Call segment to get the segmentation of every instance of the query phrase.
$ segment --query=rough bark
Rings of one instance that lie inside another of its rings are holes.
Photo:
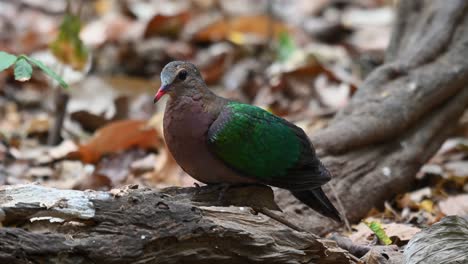
[[[415,1],[400,1],[391,42],[386,53],[386,62],[370,74],[353,98],[348,106],[333,119],[329,126],[312,136],[312,140],[322,160],[334,176],[330,184],[335,191],[327,191],[331,197],[339,196],[347,219],[353,222],[360,220],[372,207],[379,206],[399,193],[405,192],[412,184],[418,170],[437,150],[454,129],[468,104],[468,41],[468,1],[461,0],[447,1],[413,0]],[[305,229],[321,233],[326,232],[336,227],[335,223],[316,214],[307,209],[283,191],[278,191],[277,200],[280,206],[288,212],[292,220],[301,221]],[[309,217],[307,221],[303,221],[304,217]]]
[[[137,189],[128,188],[118,191],[105,192],[61,190],[32,185],[23,186],[5,186],[0,189],[0,219],[3,226],[0,230],[0,263],[180,263],[356,263],[350,254],[336,246],[335,242],[321,239],[308,232],[298,232],[262,214],[256,214],[249,208],[257,208],[265,210],[276,210],[272,189],[260,186],[227,189],[223,199],[219,200],[219,187],[181,188],[167,188],[163,190]],[[227,201],[234,206],[229,206],[221,201]]]

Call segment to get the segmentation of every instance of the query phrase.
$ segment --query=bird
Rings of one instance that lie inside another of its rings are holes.
[[[294,124],[259,107],[231,100],[218,96],[207,87],[200,72],[193,63],[181,61],[174,61],[167,64],[161,72],[161,85],[154,98],[155,105],[165,95],[169,96],[165,107],[163,121],[163,133],[167,148],[181,168],[196,180],[206,184],[226,184],[230,185],[245,184],[263,184],[289,190],[297,199],[319,213],[341,223],[341,215],[328,198],[321,187],[331,179],[331,174],[317,157],[314,147],[304,131]]]

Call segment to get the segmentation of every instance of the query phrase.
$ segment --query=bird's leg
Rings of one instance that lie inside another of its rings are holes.
[[[219,191],[217,202],[223,205],[224,197],[228,189],[237,185],[233,184],[226,184],[222,183],[224,184],[219,184],[220,192]]]
[[[208,186],[195,187],[194,195],[196,196],[203,195],[207,195],[209,196],[204,198],[204,200],[208,199],[213,199],[215,203],[222,205],[226,205],[227,201],[226,200],[229,189],[234,188],[239,188],[251,186],[264,186],[263,184],[251,183],[213,183],[211,184],[206,185]],[[216,197],[216,196],[217,195],[212,192],[214,192],[218,191],[217,198]],[[210,196],[212,197],[213,194],[216,195],[212,198],[208,198]],[[233,197],[235,201],[236,200],[239,200],[237,199]]]
[[[202,186],[196,182],[194,182],[195,192],[195,196],[199,195],[202,191]]]
[[[220,183],[213,184],[209,184],[206,186],[200,186],[199,184],[195,183],[195,189],[196,187],[195,194],[196,195],[211,193],[214,190],[210,188],[205,188],[208,187],[214,187],[214,189],[218,189],[219,191],[217,202],[221,204],[224,199],[224,196],[226,192],[229,188],[234,186],[236,184]]]
[[[230,188],[238,188],[252,186],[264,186],[263,184],[257,183],[223,183],[219,184],[220,191],[218,195],[218,203],[223,204],[225,196],[227,192]]]

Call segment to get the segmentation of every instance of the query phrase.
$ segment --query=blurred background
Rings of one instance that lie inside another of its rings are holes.
[[[173,60],[187,60],[197,65],[209,87],[222,96],[259,106],[298,124],[310,135],[324,127],[339,110],[345,107],[368,74],[383,62],[385,49],[389,42],[395,11],[395,1],[385,0],[293,0],[203,0],[181,1],[158,0],[94,1],[86,0],[68,1],[46,0],[0,0],[0,51],[19,56],[14,66],[0,60],[0,150],[0,185],[35,183],[55,188],[109,190],[131,184],[150,187],[193,186],[195,181],[181,170],[166,149],[162,135],[162,117],[165,101],[153,105],[153,97],[159,86],[159,75],[164,65]],[[449,139],[417,175],[418,182],[410,192],[398,195],[382,209],[369,211],[369,216],[390,219],[394,222],[427,225],[435,222],[445,215],[468,215],[468,139],[467,118],[464,118],[454,138]],[[389,223],[386,230],[403,240],[411,238],[420,229],[410,225],[393,226]],[[369,240],[372,232],[362,223],[353,228],[352,241]],[[19,65],[20,58],[28,58]],[[35,65],[30,72],[28,64]]]
[[[389,40],[394,13],[392,1],[376,0],[346,1],[327,0],[313,1],[304,0],[290,1],[204,0],[182,1],[156,0],[100,1],[4,0],[0,2],[0,50],[17,56],[23,54],[43,62],[70,86],[65,89],[35,66],[31,77],[15,79],[14,66],[0,72],[0,129],[2,144],[0,148],[0,184],[16,184],[34,182],[59,188],[92,189],[108,189],[134,183],[160,187],[175,185],[192,186],[194,181],[180,170],[165,148],[161,132],[164,101],[155,106],[152,102],[154,94],[159,87],[159,73],[166,63],[175,60],[191,61],[199,67],[207,84],[220,95],[259,106],[295,122],[309,133],[325,126],[335,112],[344,107],[365,76],[382,62],[385,48]]]

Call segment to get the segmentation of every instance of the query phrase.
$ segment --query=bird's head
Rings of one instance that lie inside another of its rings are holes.
[[[174,61],[167,64],[163,69],[161,73],[161,86],[153,99],[155,104],[163,95],[168,94],[172,97],[176,97],[180,95],[188,95],[196,93],[197,87],[205,87],[202,77],[198,69],[192,63],[180,61]]]

